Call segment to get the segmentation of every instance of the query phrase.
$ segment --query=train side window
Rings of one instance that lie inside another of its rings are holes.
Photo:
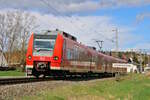
[[[74,52],[71,48],[70,50],[70,60],[73,60],[74,58]]]
[[[71,50],[69,49],[67,49],[67,58],[68,60],[71,59]]]
[[[78,60],[79,56],[78,47],[76,46],[74,46],[74,60]]]

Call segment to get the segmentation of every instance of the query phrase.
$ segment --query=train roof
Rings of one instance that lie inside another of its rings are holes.
[[[70,39],[74,41],[77,41],[77,38],[74,36],[66,32],[58,30],[58,29],[54,30],[50,30],[42,31],[39,33],[37,34],[39,35],[57,35],[59,33],[63,35],[65,37]],[[38,33],[34,33],[36,34]]]
[[[104,54],[100,52],[98,53],[101,55],[107,57],[107,58],[113,60],[111,59],[121,62],[125,62],[127,61],[116,57],[115,57]]]
[[[104,57],[109,60],[114,60],[119,62],[126,63],[127,61],[126,60],[115,57],[107,55],[101,52],[97,51],[95,47],[87,46],[83,44],[79,43],[78,42],[79,45],[85,48],[91,52],[99,55]]]
[[[106,59],[115,60],[121,62],[125,62],[123,63],[128,62],[126,60],[115,57],[107,55],[103,53],[96,50],[95,47],[91,47],[87,46],[86,47],[93,52],[97,52],[100,56],[106,57]]]

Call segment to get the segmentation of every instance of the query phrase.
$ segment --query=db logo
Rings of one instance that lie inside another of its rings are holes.
[[[41,57],[40,56],[40,60],[45,60],[45,58]]]

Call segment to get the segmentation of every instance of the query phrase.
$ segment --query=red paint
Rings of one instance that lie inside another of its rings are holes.
[[[58,33],[55,44],[54,48],[53,55],[52,57],[45,57],[37,56],[33,56],[33,48],[34,34],[32,34],[29,40],[27,52],[26,57],[26,64],[29,65],[33,65],[33,62],[36,61],[50,62],[51,64],[51,66],[60,67],[62,54],[63,42],[63,36],[62,35]],[[58,60],[54,60],[54,58],[56,55],[59,59]],[[31,56],[33,58],[31,60],[27,58],[29,57],[27,56]]]
[[[33,41],[34,37],[33,32],[29,40],[27,52],[26,57],[26,65],[33,65],[33,58],[32,54],[33,50]],[[31,56],[31,60],[27,57]]]
[[[58,61],[55,61],[53,58],[51,65],[51,66],[60,67],[61,63],[62,53],[63,48],[62,50],[63,46],[63,40],[64,42],[63,37],[62,35],[58,33],[58,34],[55,45],[53,55],[53,57],[57,56],[59,58]]]

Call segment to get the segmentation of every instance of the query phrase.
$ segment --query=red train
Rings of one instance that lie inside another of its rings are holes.
[[[55,75],[59,76],[69,74],[79,74],[96,73],[100,74],[105,73],[126,73],[128,69],[124,68],[116,68],[112,67],[113,62],[114,63],[126,63],[126,61],[106,55],[86,46],[82,44],[77,42],[77,39],[73,36],[67,33],[62,31],[57,30],[55,31],[48,31],[44,33],[40,34],[35,34],[33,33],[30,38],[27,51],[26,58],[26,69],[27,75],[33,75],[37,77],[41,75],[48,76]]]

